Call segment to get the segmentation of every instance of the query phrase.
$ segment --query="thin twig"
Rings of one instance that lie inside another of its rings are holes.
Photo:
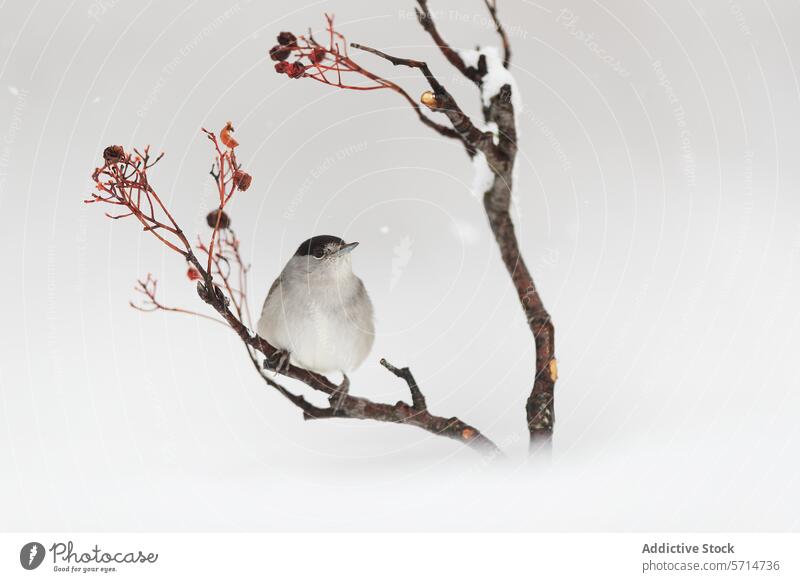
[[[475,150],[482,151],[490,161],[495,155],[492,134],[478,129],[471,120],[458,105],[453,97],[431,72],[427,64],[423,61],[398,57],[386,53],[377,49],[357,43],[351,43],[351,47],[365,51],[380,57],[397,66],[405,66],[418,69],[422,72],[433,91],[432,99],[426,103],[432,110],[444,113],[469,149],[470,155],[474,155]]]
[[[503,46],[503,65],[507,70],[509,66],[511,58],[511,52],[509,40],[505,30],[497,14],[496,0],[484,0],[487,8],[492,18],[495,28],[501,39]]]
[[[157,282],[149,273],[144,280],[138,280],[135,290],[145,296],[146,300],[144,305],[138,305],[133,301],[129,301],[129,305],[136,310],[144,312],[163,311],[168,312],[179,313],[206,319],[228,327],[228,324],[221,320],[211,316],[187,309],[166,306],[157,299]]]
[[[436,45],[448,61],[467,78],[477,84],[481,84],[482,76],[476,68],[466,65],[458,52],[453,49],[442,37],[437,28],[429,9],[427,0],[417,0],[420,8],[415,8],[418,21],[424,30],[429,34]]]
[[[387,360],[382,358],[379,363],[396,376],[404,380],[407,384],[412,397],[412,403],[414,408],[418,410],[426,410],[427,408],[425,397],[419,388],[409,368],[408,367],[398,368],[389,363]]]
[[[292,56],[299,61],[303,59],[311,61],[305,68],[302,76],[341,89],[365,91],[388,89],[397,93],[405,99],[422,123],[443,136],[460,140],[461,136],[454,129],[438,123],[428,117],[415,99],[410,96],[407,91],[394,82],[376,74],[362,66],[347,53],[348,42],[342,34],[335,30],[333,16],[326,14],[326,28],[329,40],[327,46],[320,43],[310,34],[298,36],[295,44],[292,49]],[[329,77],[327,73],[335,73],[335,78]],[[345,82],[344,78],[353,79]],[[363,84],[357,84],[360,79]]]

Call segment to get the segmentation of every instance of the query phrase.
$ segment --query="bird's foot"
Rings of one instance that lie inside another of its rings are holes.
[[[329,400],[333,405],[336,410],[338,410],[349,393],[350,382],[348,377],[343,371],[343,379],[334,392],[330,395]]]
[[[263,365],[265,369],[274,371],[276,375],[285,371],[288,370],[290,363],[290,352],[286,350],[278,350],[271,355],[270,357],[266,358]]]
[[[343,378],[342,382],[338,385],[337,389],[337,393],[345,395],[349,394],[350,381],[347,375],[343,371]]]

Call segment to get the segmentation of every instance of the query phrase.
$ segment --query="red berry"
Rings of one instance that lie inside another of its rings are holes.
[[[233,176],[233,182],[237,189],[241,191],[246,191],[250,187],[252,180],[252,176],[249,174],[238,169]]]
[[[305,71],[305,67],[301,61],[297,61],[291,64],[290,64],[288,70],[287,68],[287,73],[290,78],[298,78],[302,77]]]
[[[269,50],[270,58],[274,61],[285,61],[291,54],[291,49],[287,47],[280,45],[275,45]]]
[[[280,74],[286,73],[288,69],[290,66],[290,64],[284,61],[283,61],[276,63],[274,67],[276,72]]]
[[[319,47],[315,48],[309,56],[310,61],[315,64],[320,62],[325,59],[326,53],[325,49]]]
[[[193,267],[189,267],[187,271],[187,277],[192,281],[201,279],[201,276],[199,272]]]
[[[119,163],[123,160],[124,156],[124,150],[122,146],[116,145],[106,147],[103,153],[104,160],[109,164]]]
[[[219,211],[217,208],[208,214],[206,218],[207,223],[209,227],[214,228],[217,226],[217,222],[219,221],[219,226],[221,229],[225,229],[229,228],[231,223],[230,218],[224,211]]]
[[[287,46],[293,46],[296,42],[296,36],[290,32],[281,32],[277,37],[278,42],[282,45]]]

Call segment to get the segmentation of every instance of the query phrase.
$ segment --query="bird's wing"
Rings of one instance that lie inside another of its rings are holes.
[[[281,279],[280,275],[273,283],[270,288],[267,297],[270,297],[273,293],[278,287],[280,283]]]
[[[268,292],[267,296],[265,300],[264,305],[268,302],[275,292],[279,286],[281,280],[281,276],[279,275],[273,283],[270,288]],[[263,312],[263,307],[262,310]]]
[[[270,326],[265,319],[267,312],[267,308],[276,293],[282,278],[279,276],[272,284],[269,290],[266,298],[262,306],[261,314],[257,323],[256,329],[258,334],[263,337],[265,337]]]

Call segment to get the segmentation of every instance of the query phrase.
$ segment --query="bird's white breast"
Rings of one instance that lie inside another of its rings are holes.
[[[348,264],[338,268],[325,269],[323,273],[311,273],[290,269],[291,263],[284,270],[276,287],[266,300],[258,326],[258,333],[274,346],[291,352],[291,361],[301,367],[322,373],[337,371],[351,371],[360,365],[369,353],[374,339],[373,311],[371,302],[361,281],[351,271]]]

